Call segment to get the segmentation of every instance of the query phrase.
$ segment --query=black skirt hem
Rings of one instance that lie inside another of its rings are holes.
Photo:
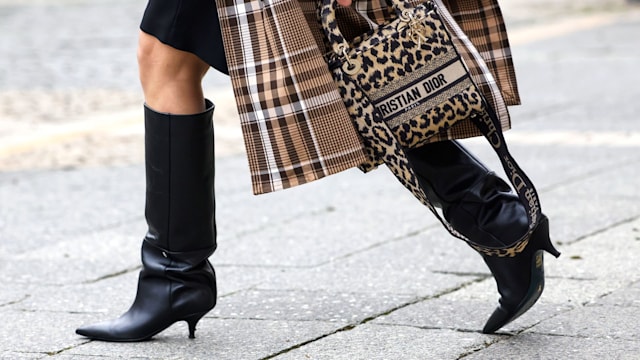
[[[213,0],[149,0],[139,28],[144,32],[155,37],[161,42],[176,49],[192,53],[199,57],[208,64],[219,71],[228,74],[228,70],[224,50],[217,11]]]

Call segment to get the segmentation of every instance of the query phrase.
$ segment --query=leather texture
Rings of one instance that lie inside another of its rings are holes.
[[[518,240],[528,231],[528,219],[523,205],[507,183],[487,168],[475,157],[459,143],[455,141],[443,141],[407,151],[407,156],[418,178],[418,181],[430,200],[443,211],[443,217],[458,231],[476,243],[490,247],[506,247]]]
[[[178,321],[188,321],[191,338],[200,318],[215,306],[217,294],[215,272],[208,260],[216,248],[213,135],[212,118],[214,106],[207,100],[207,110],[201,114],[191,115],[175,115],[158,113],[149,108],[145,107],[145,128],[146,198],[145,213],[148,229],[141,248],[142,268],[140,272],[136,297],[130,309],[119,318],[79,328],[76,333],[94,339],[108,341],[139,341],[148,339]]]
[[[509,247],[528,231],[528,219],[524,206],[506,183],[487,168],[461,145],[455,141],[443,141],[407,151],[407,156],[417,175],[418,181],[433,204],[442,209],[444,218],[458,231],[476,243],[488,247]],[[483,328],[483,333],[493,333],[525,312],[538,300],[544,288],[543,250],[546,250],[556,257],[560,255],[550,242],[548,220],[544,215],[522,251],[511,257],[488,256],[484,252],[479,252],[494,277],[500,297],[499,304]]]

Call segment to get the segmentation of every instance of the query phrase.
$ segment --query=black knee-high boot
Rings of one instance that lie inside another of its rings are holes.
[[[412,165],[420,183],[433,203],[442,209],[444,218],[459,232],[476,243],[490,248],[509,248],[527,232],[528,222],[526,211],[519,199],[505,182],[488,169],[456,141],[442,141],[408,151],[407,156]],[[548,219],[544,216],[531,236],[525,249],[514,257],[503,257],[493,256],[480,252],[494,277],[501,297],[498,306],[483,328],[483,333],[493,333],[525,312],[537,301],[544,287],[543,249],[558,257],[559,253],[553,247],[549,238]]]
[[[139,341],[148,339],[180,320],[189,324],[189,337],[193,338],[196,324],[216,303],[216,283],[214,270],[208,260],[216,248],[215,203],[214,197],[213,136],[212,118],[214,105],[207,99],[205,112],[194,115],[175,115],[158,113],[145,106],[145,153],[147,186],[145,212],[149,229],[142,243],[142,270],[140,271],[136,298],[129,310],[117,319],[83,327],[76,330],[78,334],[94,339],[108,341]]]

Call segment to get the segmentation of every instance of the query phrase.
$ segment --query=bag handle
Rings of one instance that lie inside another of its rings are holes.
[[[338,55],[346,58],[346,52],[350,49],[350,45],[340,31],[336,19],[336,11],[338,4],[336,0],[319,0],[318,16],[325,36],[331,46],[334,53]],[[411,21],[414,17],[415,8],[406,0],[386,0],[387,3],[392,6],[397,16],[407,22]],[[434,6],[429,0],[422,5]]]

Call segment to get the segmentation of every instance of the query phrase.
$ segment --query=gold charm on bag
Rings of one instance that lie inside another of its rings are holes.
[[[406,34],[419,48],[425,40],[426,41],[433,31],[426,23],[426,16],[422,13],[415,13],[408,10],[404,10],[399,17],[400,21],[396,29],[400,31],[408,27]]]

